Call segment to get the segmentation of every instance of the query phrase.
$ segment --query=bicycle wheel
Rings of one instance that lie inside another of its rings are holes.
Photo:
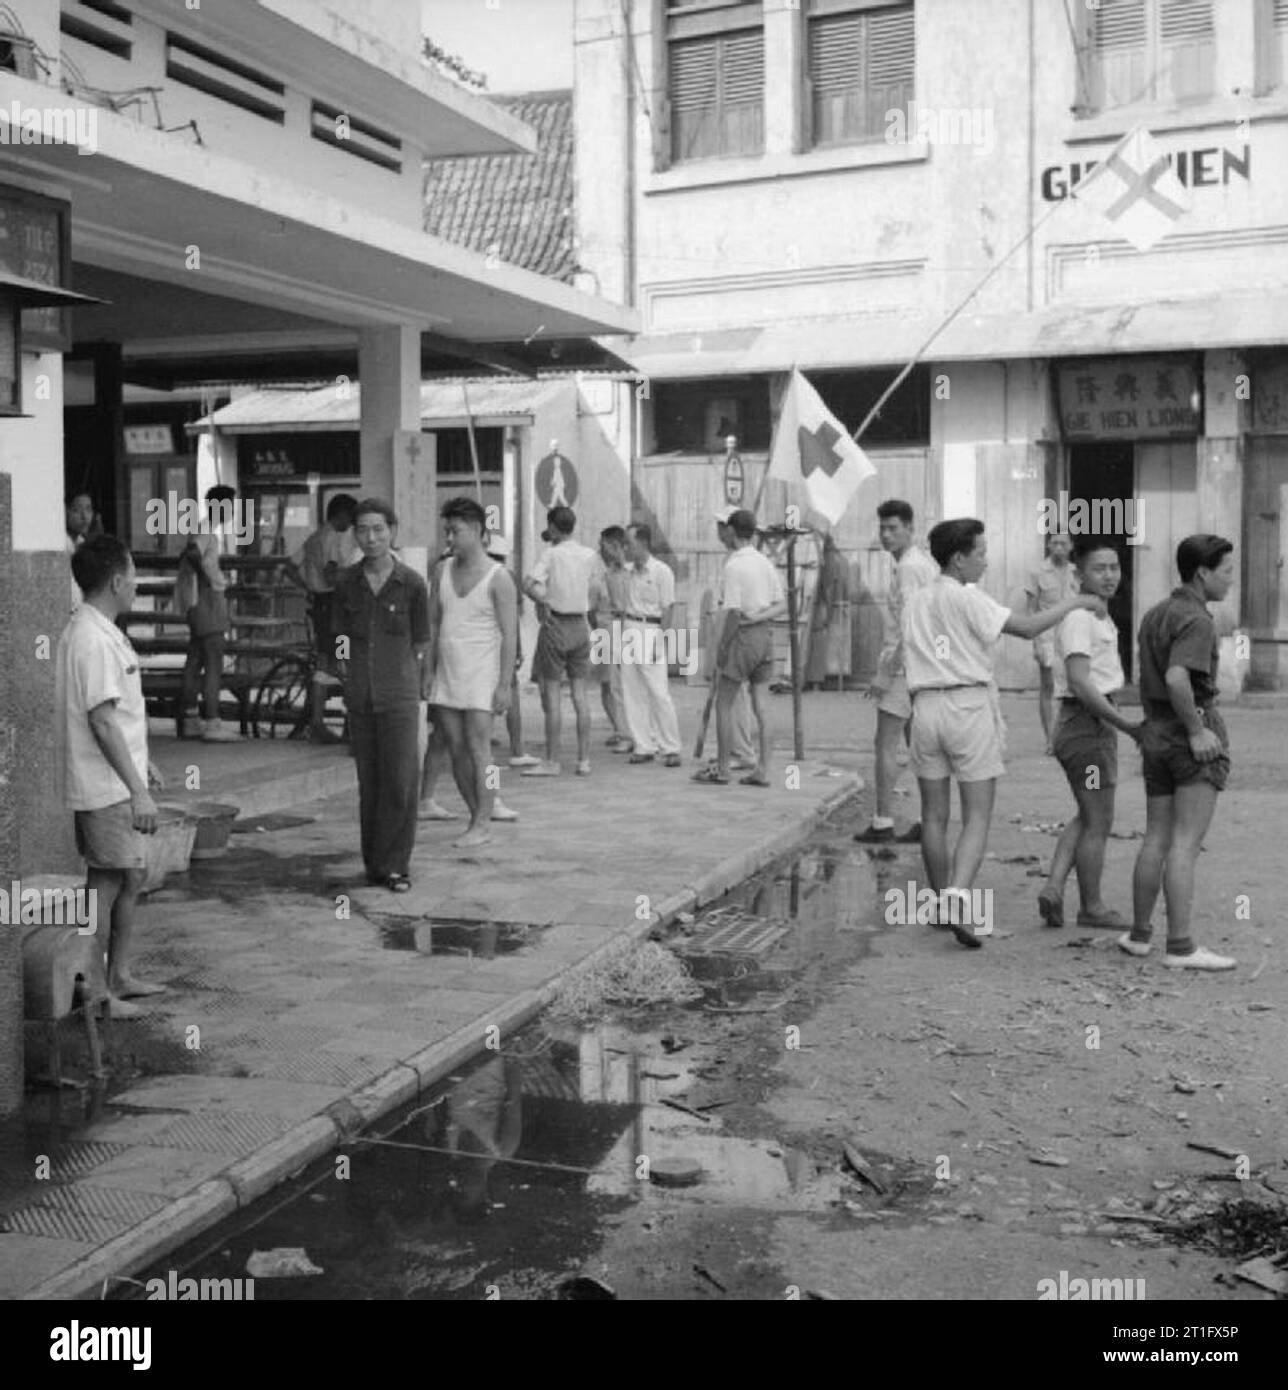
[[[307,728],[312,680],[312,664],[306,657],[286,656],[275,662],[263,679],[256,694],[252,712],[253,733],[256,738],[297,737]]]

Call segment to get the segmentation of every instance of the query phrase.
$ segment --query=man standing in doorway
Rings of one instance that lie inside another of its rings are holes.
[[[589,775],[590,715],[586,695],[586,681],[590,668],[589,588],[597,553],[572,538],[576,525],[576,514],[567,506],[555,506],[547,512],[547,531],[551,541],[522,585],[523,592],[544,609],[530,677],[539,684],[545,723],[546,759],[538,765],[522,769],[521,776],[555,776],[560,774],[561,717],[561,683],[567,675],[576,720],[577,740],[577,775]]]
[[[628,761],[633,764],[652,763],[660,755],[666,768],[681,766],[679,724],[669,690],[667,647],[662,635],[673,630],[675,586],[673,571],[653,555],[651,528],[638,523],[627,528],[628,607],[623,623],[623,652],[622,685],[626,719],[634,749]]]
[[[913,540],[914,511],[908,502],[891,498],[877,508],[880,543],[894,562],[887,593],[883,641],[876,675],[865,696],[877,702],[877,722],[875,742],[876,811],[868,828],[853,837],[861,843],[918,843],[921,838],[921,823],[915,821],[903,834],[895,835],[892,803],[899,775],[898,756],[907,739],[912,707],[905,670],[902,624],[903,611],[912,594],[939,578],[939,568]]]
[[[1069,562],[1072,549],[1071,537],[1064,533],[1053,533],[1046,537],[1046,555],[1042,564],[1029,575],[1025,588],[1029,613],[1043,613],[1070,595],[1078,594],[1080,582],[1076,570]],[[1049,629],[1034,639],[1034,652],[1039,668],[1039,702],[1040,718],[1046,742],[1045,751],[1049,756],[1053,752],[1052,741],[1054,722],[1054,665],[1055,661],[1054,632]]]
[[[137,654],[115,621],[131,609],[137,577],[127,546],[116,537],[101,535],[84,540],[72,557],[73,574],[85,598],[60,638],[56,656],[55,733],[57,776],[64,802],[74,812],[77,847],[87,862],[87,890],[100,923],[111,923],[103,937],[110,1017],[135,1018],[144,1010],[127,1000],[162,993],[165,987],[137,979],[130,973],[129,958],[138,896],[145,877],[145,835],[155,833],[158,811],[148,788],[160,788],[163,781],[148,757],[147,720]]]
[[[1151,951],[1152,913],[1162,884],[1167,912],[1167,943],[1164,966],[1217,972],[1234,968],[1237,961],[1195,945],[1190,935],[1195,862],[1230,770],[1228,734],[1217,708],[1218,636],[1206,603],[1224,599],[1235,579],[1232,542],[1210,533],[1183,538],[1175,553],[1181,584],[1144,615],[1139,632],[1140,692],[1145,720],[1141,738],[1146,797],[1146,830],[1133,875],[1133,928],[1118,943],[1127,954],[1144,957]]]

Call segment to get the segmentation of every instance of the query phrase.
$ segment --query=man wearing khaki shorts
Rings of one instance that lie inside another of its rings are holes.
[[[941,572],[938,578],[912,596],[904,607],[903,633],[907,680],[912,699],[911,762],[921,795],[922,855],[926,874],[949,919],[944,922],[963,946],[978,947],[992,927],[969,921],[970,891],[986,849],[997,778],[1004,773],[1004,730],[993,672],[996,642],[1003,633],[1029,640],[1056,624],[1076,608],[1085,608],[1102,617],[1108,612],[1101,598],[1087,593],[1069,597],[1039,614],[1020,614],[1006,608],[976,587],[988,565],[983,523],[973,517],[941,522],[929,532],[930,551]],[[947,837],[953,777],[959,783],[963,826],[950,855]]]
[[[157,808],[148,788],[163,782],[148,758],[147,719],[137,655],[115,620],[133,606],[136,582],[135,568],[126,545],[113,536],[101,535],[87,539],[72,556],[72,570],[84,600],[61,635],[57,649],[55,697],[56,777],[66,805],[74,812],[77,849],[87,861],[86,890],[98,923],[111,923],[100,941],[104,954],[109,1015],[114,1018],[138,1017],[144,1010],[127,1000],[162,993],[165,987],[138,979],[129,972],[129,956],[137,899],[145,877],[145,835],[156,832]]]
[[[895,561],[887,593],[883,643],[876,674],[866,696],[877,701],[877,723],[875,741],[875,811],[870,825],[853,838],[861,843],[919,843],[922,834],[917,822],[897,836],[894,829],[893,802],[898,776],[899,748],[906,741],[912,709],[904,667],[901,614],[910,595],[938,578],[938,570],[931,558],[913,542],[913,509],[908,502],[891,498],[877,507],[880,543]]]

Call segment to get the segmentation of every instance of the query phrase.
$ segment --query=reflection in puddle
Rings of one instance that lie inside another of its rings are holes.
[[[385,949],[413,951],[428,955],[462,955],[486,960],[515,952],[533,940],[541,929],[517,922],[474,922],[454,920],[425,920],[412,923],[399,922],[381,925],[381,944]]]

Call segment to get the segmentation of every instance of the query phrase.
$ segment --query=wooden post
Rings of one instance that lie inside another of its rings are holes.
[[[797,536],[794,532],[787,537],[787,588],[789,631],[790,669],[794,734],[794,756],[799,761],[805,757],[802,712],[801,680],[796,583],[797,574],[795,551]]]
[[[472,412],[470,408],[468,392],[468,383],[463,381],[462,384],[467,422],[467,430],[472,462],[476,499],[481,505],[483,499],[481,475],[476,444]]]

